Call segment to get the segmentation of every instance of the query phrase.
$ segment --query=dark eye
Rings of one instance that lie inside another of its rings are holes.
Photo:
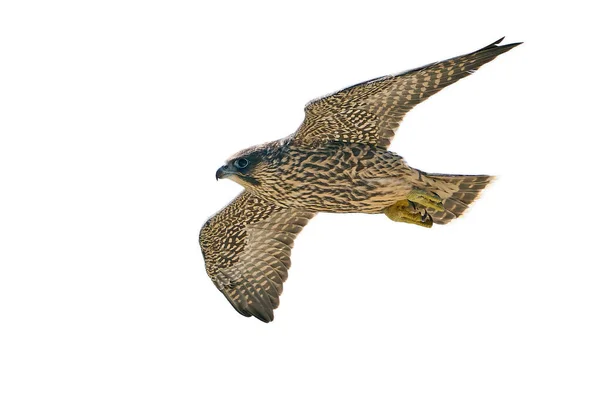
[[[248,160],[244,158],[239,158],[241,159],[237,159],[234,163],[234,166],[237,168],[242,169],[246,168],[248,166],[249,162]]]

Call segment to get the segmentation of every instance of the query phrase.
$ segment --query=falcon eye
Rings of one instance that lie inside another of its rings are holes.
[[[245,168],[249,165],[249,161],[248,160],[244,158],[240,158],[235,161],[234,164],[235,167],[241,169]]]

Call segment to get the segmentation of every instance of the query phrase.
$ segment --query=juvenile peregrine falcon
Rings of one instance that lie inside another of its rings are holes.
[[[241,151],[229,158],[216,172],[217,179],[228,178],[242,185],[245,190],[227,206],[206,222],[201,230],[199,239],[208,274],[213,282],[240,314],[255,317],[265,322],[271,322],[291,264],[290,257],[294,238],[317,212],[384,214],[394,221],[410,223],[425,227],[447,223],[461,215],[494,177],[483,175],[447,175],[426,173],[411,167],[398,155],[387,150],[402,119],[413,107],[453,83],[471,74],[484,64],[521,43],[498,45],[501,40],[472,53],[428,65],[395,75],[385,76],[352,86],[310,102],[305,108],[305,119],[296,132],[288,137]]]

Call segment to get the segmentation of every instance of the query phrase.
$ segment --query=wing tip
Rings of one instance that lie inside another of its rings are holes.
[[[502,49],[502,53],[509,50],[523,43],[524,42],[517,42],[508,44],[500,45],[500,43],[505,39],[505,35],[499,39],[475,52],[475,53],[484,51],[492,49]]]
[[[249,314],[241,314],[248,317],[252,316],[264,323],[271,323],[274,319],[274,312],[273,308],[267,307],[254,306],[256,307],[249,307],[243,310]]]
[[[235,301],[232,294],[225,287],[221,292],[237,312],[244,317],[254,317],[263,322],[268,323],[274,321],[274,310],[275,308],[269,299],[263,299],[258,293],[252,296],[252,302],[245,301],[241,302]],[[239,296],[243,296],[243,294],[239,292]],[[268,300],[269,304],[266,303]]]

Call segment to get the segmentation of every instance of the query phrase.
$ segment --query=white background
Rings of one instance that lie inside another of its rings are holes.
[[[57,2],[5,1],[0,8],[0,399],[304,399],[308,398],[447,399],[598,399],[600,395],[600,277],[598,257],[598,43],[597,12],[575,0],[559,7],[547,2],[401,2],[247,2],[147,1]],[[526,42],[410,112],[391,147],[414,166],[429,172],[498,174],[500,178],[463,219],[430,230],[392,222],[382,215],[317,215],[297,240],[289,279],[273,324],[239,316],[206,276],[197,237],[201,224],[241,190],[232,181],[215,182],[215,171],[230,154],[248,146],[288,135],[300,125],[306,101],[351,84],[476,50],[507,34],[506,42]]]

